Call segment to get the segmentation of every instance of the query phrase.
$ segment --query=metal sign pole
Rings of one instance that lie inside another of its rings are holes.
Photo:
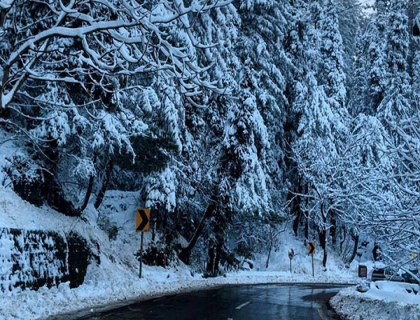
[[[294,251],[292,247],[290,250],[289,248],[288,254],[290,262],[290,273],[292,273],[292,260],[294,256]]]
[[[142,278],[142,264],[143,248],[143,240],[144,234],[142,231],[141,235],[141,239],[140,252],[140,263],[139,274],[139,278]]]
[[[140,256],[139,278],[142,278],[142,268],[143,250],[144,236],[144,232],[149,232],[150,230],[150,209],[137,209],[136,214],[136,218],[135,231],[137,232],[141,232]]]
[[[314,278],[314,256],[312,253],[311,257],[312,255],[312,274]]]

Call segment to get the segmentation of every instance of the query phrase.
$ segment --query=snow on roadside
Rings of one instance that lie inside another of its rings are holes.
[[[254,262],[254,270],[234,272],[214,279],[204,279],[198,274],[193,274],[189,268],[182,264],[166,269],[159,267],[143,266],[144,279],[138,279],[138,262],[133,254],[139,247],[139,236],[134,230],[135,208],[140,205],[137,201],[138,195],[134,193],[109,191],[100,213],[89,207],[84,219],[67,217],[47,207],[38,208],[24,201],[12,191],[0,187],[0,227],[19,228],[34,230],[50,230],[65,234],[72,230],[95,242],[100,243],[100,265],[91,264],[88,268],[84,284],[75,289],[70,289],[68,282],[50,289],[44,287],[36,291],[17,289],[0,295],[0,320],[17,319],[37,319],[60,313],[64,313],[86,308],[95,308],[102,305],[165,294],[169,294],[233,284],[296,283],[354,283],[354,274],[347,272],[330,256],[329,262],[330,268],[326,271],[321,270],[321,251],[315,257],[316,276],[311,276],[311,259],[301,241],[286,232],[280,239],[281,243],[277,252],[273,252],[269,269],[265,269],[266,254],[257,256]],[[99,228],[97,221],[107,215],[111,223],[118,227],[118,237],[110,242],[108,233]],[[289,271],[289,262],[286,251],[292,246],[297,254],[293,262],[293,275]],[[150,240],[149,233],[145,237],[146,247]]]
[[[308,253],[308,248],[304,246],[303,241],[295,237],[291,231],[291,226],[288,230],[281,234],[278,240],[278,248],[272,252],[268,269],[265,268],[267,258],[267,254],[257,254],[255,258],[255,269],[259,270],[276,271],[289,272],[290,268],[288,253],[289,249],[293,249],[295,255],[292,261],[292,270],[294,274],[307,275],[312,275],[312,266],[311,257]],[[355,277],[357,273],[357,268],[347,269],[339,257],[331,250],[328,257],[327,270],[323,271],[322,263],[323,255],[323,250],[317,247],[314,257],[314,268],[317,276],[324,275],[326,280],[333,282],[345,279],[350,283],[356,283]]]
[[[378,281],[371,284],[370,289],[365,293],[361,293],[356,290],[356,287],[352,287],[341,290],[331,301],[331,305],[340,316],[347,320],[362,320],[366,319],[385,320],[393,320],[397,319],[412,320],[416,320],[420,319],[420,297],[413,293],[408,293],[405,289],[411,286],[407,284],[394,283],[386,281]]]
[[[17,294],[0,296],[0,319],[41,319],[49,316],[87,308],[95,308],[112,303],[128,302],[141,298],[150,298],[164,294],[173,294],[195,290],[212,288],[224,285],[247,284],[292,283],[330,283],[329,278],[323,275],[317,277],[297,275],[292,276],[288,273],[276,272],[269,272],[245,271],[229,274],[224,277],[219,277],[212,279],[203,279],[198,276],[191,276],[188,269],[178,270],[156,270],[157,272],[150,272],[145,274],[145,279],[138,279],[134,273],[128,274],[122,269],[120,274],[116,273],[112,276],[104,274],[106,267],[101,266],[101,268],[94,266],[88,272],[88,277],[83,285],[75,289],[70,289],[68,284],[62,284],[57,288],[48,289],[43,287],[38,291],[24,291]],[[348,283],[342,279],[335,283]],[[106,276],[110,277],[108,282],[103,281]]]

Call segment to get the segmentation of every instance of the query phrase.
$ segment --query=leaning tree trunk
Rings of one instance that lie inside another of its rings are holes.
[[[82,205],[79,209],[80,213],[82,213],[86,208],[88,204],[92,193],[94,181],[94,175],[92,174],[89,179],[88,187],[85,196],[84,201]]]
[[[209,204],[204,215],[203,216],[198,226],[197,227],[195,232],[187,247],[183,248],[179,255],[180,260],[184,262],[185,264],[189,264],[190,262],[190,258],[192,250],[195,246],[204,228],[206,220],[211,217],[216,208],[215,202],[216,204],[217,196],[216,191],[214,191]]]
[[[359,240],[359,235],[355,234],[353,237],[354,241],[354,245],[352,254],[348,262],[348,265],[350,265],[355,258],[355,257],[357,253],[358,244]]]
[[[89,202],[93,189],[94,182],[95,178],[94,174],[91,174],[89,178],[88,186],[83,203],[79,210],[81,214],[86,208]],[[93,162],[94,166],[96,162],[96,155],[94,155]]]
[[[94,206],[97,210],[99,208],[103,201],[105,194],[107,190],[110,179],[112,174],[113,168],[113,164],[112,159],[108,164],[105,172],[105,176],[103,180],[102,186],[96,199]]]
[[[266,262],[266,269],[268,269],[269,265],[270,258],[273,245],[273,240],[271,236],[270,237],[270,242],[268,250],[268,254]]]

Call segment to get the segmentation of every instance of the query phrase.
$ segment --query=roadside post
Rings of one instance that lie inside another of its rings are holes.
[[[288,252],[288,256],[290,261],[290,273],[292,273],[292,260],[295,254],[294,255],[294,251],[291,247]]]
[[[142,278],[142,262],[143,254],[144,234],[145,232],[149,232],[150,228],[150,209],[137,209],[136,216],[136,223],[135,228],[136,232],[141,232],[140,257],[139,278]]]
[[[314,278],[314,255],[316,250],[315,243],[314,241],[308,243],[308,254],[310,254],[312,259],[312,274]]]
[[[368,274],[367,270],[367,266],[363,265],[359,265],[358,270],[358,276],[361,278],[367,278],[367,274]]]

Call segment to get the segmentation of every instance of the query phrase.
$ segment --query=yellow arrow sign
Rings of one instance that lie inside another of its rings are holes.
[[[315,249],[315,242],[309,242],[308,245],[308,253],[314,255],[316,250]]]
[[[136,224],[135,228],[136,232],[149,232],[150,226],[150,209],[137,209],[136,218]]]

